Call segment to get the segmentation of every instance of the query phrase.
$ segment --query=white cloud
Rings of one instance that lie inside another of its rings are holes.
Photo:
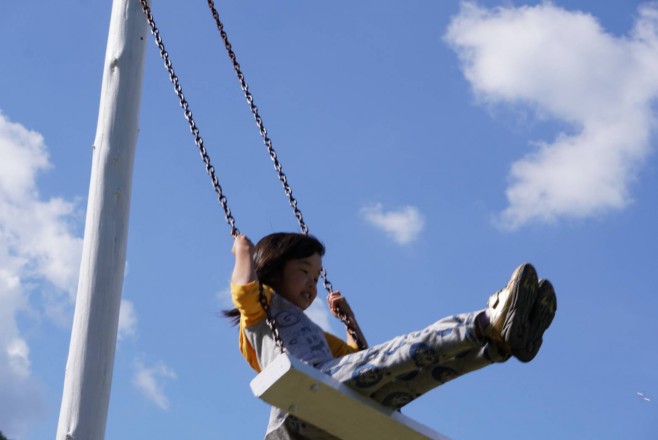
[[[367,222],[382,230],[397,243],[402,244],[407,244],[413,242],[417,238],[424,228],[424,218],[416,207],[406,206],[396,211],[395,210],[385,211],[380,203],[375,203],[361,209],[360,213]]]
[[[81,250],[81,239],[72,233],[72,222],[75,217],[75,204],[58,198],[42,201],[36,183],[37,174],[50,168],[46,146],[41,135],[9,120],[0,111],[0,426],[5,434],[14,437],[24,436],[34,422],[43,415],[44,405],[43,391],[31,372],[29,340],[21,334],[16,315],[23,312],[27,318],[41,315],[52,316],[54,310],[72,308]],[[31,300],[34,295],[48,305],[48,309],[35,309]]]
[[[16,338],[9,342],[7,349],[7,354],[9,362],[10,371],[17,377],[22,378],[27,378],[30,374],[31,363],[29,357],[29,348],[25,340],[21,338]]]
[[[135,335],[137,330],[137,315],[135,311],[134,305],[131,301],[122,299],[121,301],[118,328],[118,340],[120,341]]]
[[[526,106],[539,118],[548,118],[570,125],[570,132],[558,133],[553,140],[532,142],[536,149],[512,165],[507,196],[509,205],[497,219],[506,228],[516,228],[532,221],[551,222],[563,217],[584,218],[625,207],[632,201],[628,186],[636,180],[638,171],[649,152],[652,126],[655,122],[651,106],[658,92],[658,3],[648,3],[640,6],[635,26],[628,36],[617,37],[605,32],[595,18],[587,13],[568,11],[547,1],[537,6],[484,8],[472,2],[463,2],[459,14],[451,20],[445,39],[458,53],[465,75],[479,100],[484,104]]]
[[[176,379],[176,373],[162,362],[157,363],[154,366],[148,367],[139,362],[136,365],[136,371],[133,379],[133,383],[138,390],[150,401],[163,410],[168,410],[170,406],[170,401],[164,393],[162,379]]]

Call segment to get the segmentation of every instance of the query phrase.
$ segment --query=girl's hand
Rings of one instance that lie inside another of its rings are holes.
[[[330,293],[327,297],[327,300],[329,308],[331,312],[335,317],[339,317],[339,312],[343,313],[349,317],[353,317],[353,313],[349,304],[344,296],[338,291]]]
[[[245,254],[252,255],[254,250],[254,246],[248,237],[244,234],[240,234],[235,238],[232,250],[232,254],[237,257]]]
[[[346,299],[340,292],[332,292],[327,297],[329,308],[334,316],[340,318],[339,313],[346,315],[350,322],[353,329],[356,333],[356,336],[363,345],[363,348],[367,348],[368,344],[351,308]],[[348,331],[346,334],[346,339],[350,345],[357,347],[358,345],[354,336]]]
[[[245,234],[241,234],[235,238],[231,253],[235,256],[235,265],[232,273],[231,282],[232,284],[245,285],[257,279],[253,261],[254,245]]]

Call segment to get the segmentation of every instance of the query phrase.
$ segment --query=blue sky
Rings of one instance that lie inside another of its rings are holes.
[[[622,0],[431,2],[374,1],[348,2],[245,2],[230,0],[217,5],[310,230],[327,244],[325,263],[331,282],[348,297],[371,344],[417,329],[449,314],[480,309],[520,262],[531,261],[556,287],[560,309],[538,357],[528,365],[513,360],[462,377],[413,402],[403,412],[452,438],[651,439],[658,430],[657,287],[658,174],[655,99],[658,95],[658,5],[647,2]],[[4,2],[0,15],[0,216],[0,430],[14,440],[53,439],[57,424],[79,267],[85,212],[111,1]],[[126,276],[106,438],[258,439],[264,432],[269,408],[251,395],[248,384],[254,375],[238,352],[236,331],[217,312],[228,305],[231,237],[154,44],[148,43],[132,201]],[[152,10],[239,226],[251,238],[297,227],[204,2],[157,0]],[[344,332],[319,301],[310,312],[319,323],[340,335]]]

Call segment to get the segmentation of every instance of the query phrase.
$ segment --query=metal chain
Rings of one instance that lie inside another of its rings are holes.
[[[293,212],[298,221],[302,234],[309,235],[309,230],[304,221],[302,213],[295,198],[287,177],[280,162],[266,129],[246,80],[231,44],[213,0],[206,0],[226,49],[246,99],[273,164]],[[338,310],[338,316],[345,326],[348,332],[355,340],[359,348],[363,349],[368,347],[359,337],[354,325],[346,314]],[[327,279],[326,272],[323,267],[321,274],[324,286],[328,293],[334,292],[331,282]],[[279,333],[275,332],[275,337]]]
[[[178,96],[180,105],[183,109],[185,118],[188,122],[190,130],[194,137],[196,146],[205,165],[206,171],[211,179],[212,185],[217,195],[218,200],[224,211],[225,219],[231,229],[231,235],[236,238],[239,234],[239,231],[235,225],[235,220],[228,205],[228,201],[225,195],[217,177],[199,130],[194,120],[188,103],[184,96],[182,88],[176,75],[171,61],[165,47],[151,12],[151,10],[146,0],[140,0],[142,8],[158,47],[176,94]]]
[[[231,235],[236,238],[239,234],[239,231],[235,225],[235,220],[228,206],[228,202],[220,185],[213,166],[193,117],[183,93],[182,88],[174,71],[172,63],[166,50],[159,31],[156,25],[151,11],[146,0],[140,0],[141,4],[149,25],[153,34],[171,81],[173,85],[181,106],[184,110],[185,117],[188,122],[201,156],[206,166],[206,171],[210,175],[213,187],[218,195],[218,199],[224,211],[226,220],[231,228]],[[285,351],[282,339],[270,312],[269,306],[263,292],[263,288],[261,283],[260,287],[259,300],[266,313],[266,323],[271,330],[277,345],[282,353]]]
[[[235,220],[228,205],[228,201],[220,184],[198,128],[192,114],[189,104],[184,96],[183,91],[157,27],[147,0],[140,0],[141,5],[161,56],[180,103],[199,152],[225,215],[225,219],[231,229],[231,235],[236,238],[240,233],[235,224]],[[309,231],[297,202],[273,146],[253,98],[227,36],[217,11],[212,0],[207,0],[212,13],[249,105],[276,171],[302,232],[308,236]],[[276,343],[281,352],[285,351],[284,345],[274,319],[271,317],[271,313],[261,285],[259,295],[259,300],[266,313],[266,323],[272,332]],[[345,325],[349,334],[354,338],[359,348],[366,348],[365,343],[360,340],[352,322],[347,315],[339,310],[335,310],[339,318]],[[328,293],[333,292],[332,284],[327,278],[324,267],[321,274],[324,286]]]
[[[266,314],[266,323],[271,331],[274,338],[275,342],[281,353],[283,353],[286,351],[277,326],[276,327],[276,322],[272,317],[270,308],[266,298],[264,292],[263,284],[259,282],[259,301]]]
[[[247,83],[231,44],[228,39],[228,36],[221,21],[213,0],[207,0],[207,2],[233,66],[251,111],[257,124],[260,133],[268,152],[288,200],[301,229],[302,233],[309,234],[308,228],[304,221],[302,213],[298,207],[298,203],[294,196],[286,175],[283,171],[282,166],[274,149],[265,127]]]

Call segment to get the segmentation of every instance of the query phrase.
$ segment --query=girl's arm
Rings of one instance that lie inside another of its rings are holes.
[[[235,238],[232,250],[232,253],[235,257],[235,263],[231,279],[231,284],[241,285],[245,285],[256,280],[257,278],[255,268],[253,261],[254,246],[247,236],[242,233]]]
[[[358,337],[367,348],[368,345],[364,335],[349,304],[344,296],[342,296],[340,292],[332,292],[327,297],[329,308],[334,316],[339,317],[339,312],[344,313],[349,319]],[[348,331],[346,338],[349,345],[357,346],[356,341]]]

